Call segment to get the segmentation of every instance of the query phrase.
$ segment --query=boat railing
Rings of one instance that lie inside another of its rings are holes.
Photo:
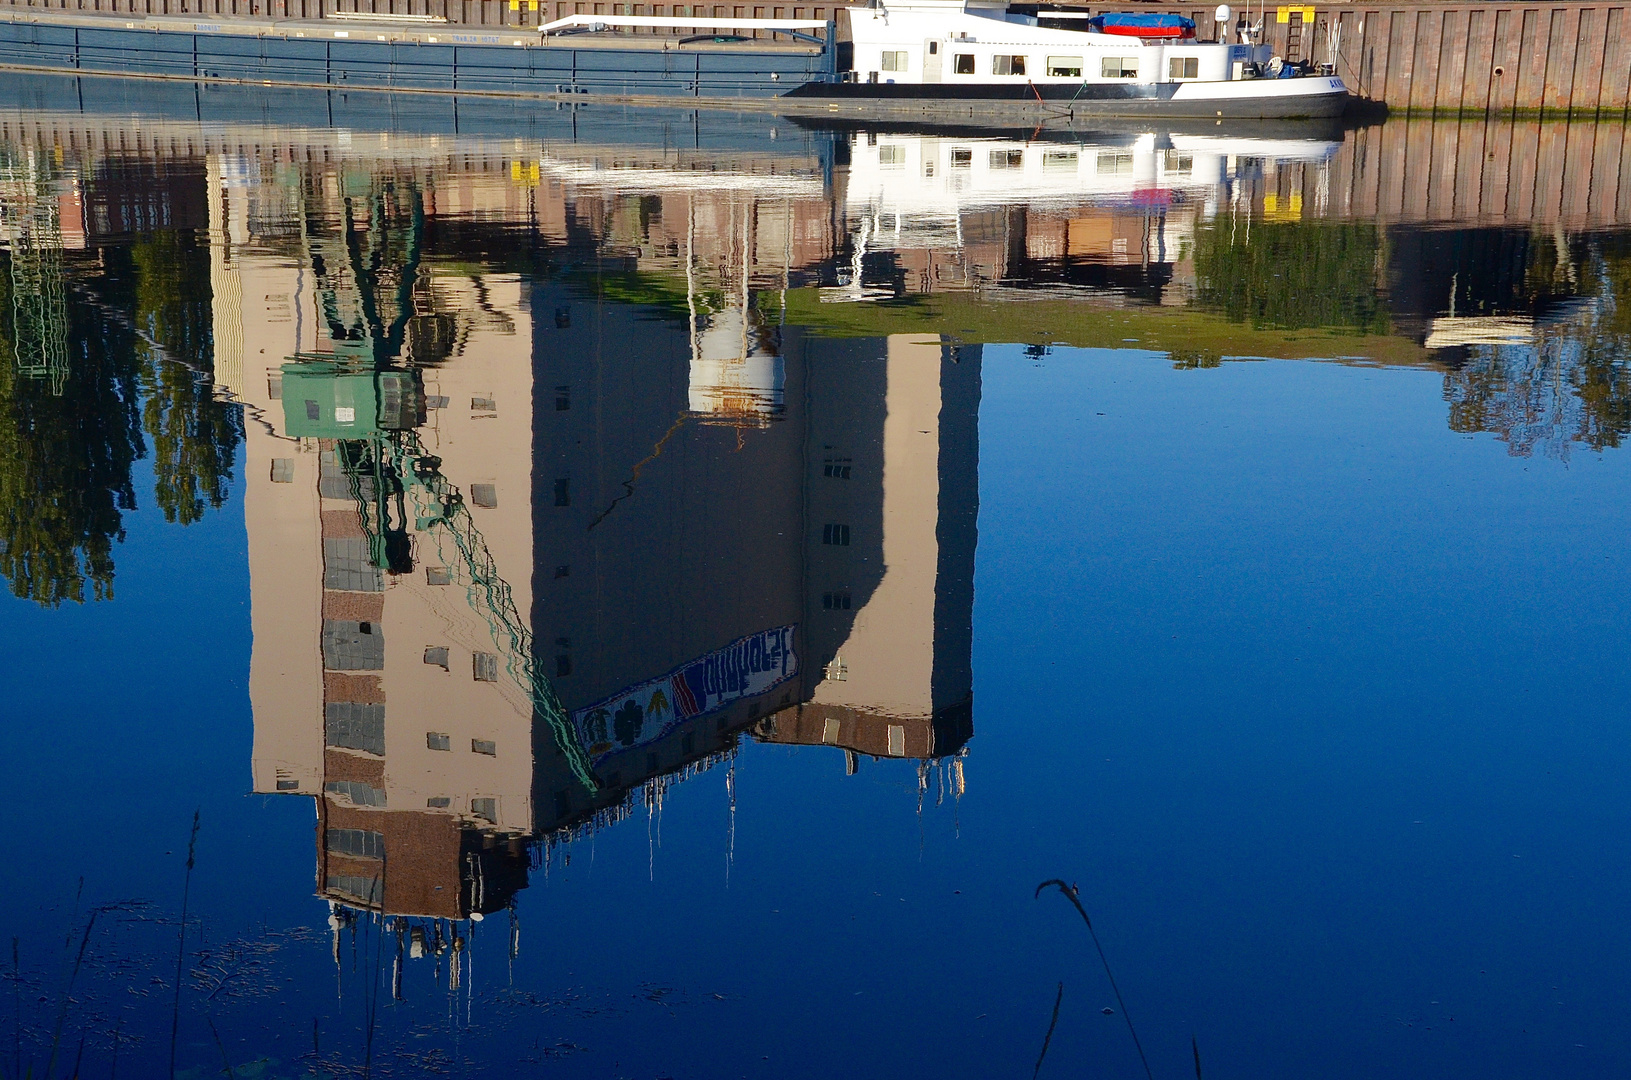
[[[827,30],[829,22],[822,19],[767,19],[712,17],[697,15],[664,17],[660,16],[638,16],[574,14],[538,26],[537,30],[542,37],[577,30],[597,31],[606,29],[629,28],[710,29],[736,31],[766,31],[785,34],[793,38],[824,46],[829,43],[823,38],[807,31]]]

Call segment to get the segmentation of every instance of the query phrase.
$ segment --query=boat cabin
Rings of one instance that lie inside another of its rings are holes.
[[[854,56],[846,80],[865,83],[974,85],[1121,84],[1212,82],[1250,77],[1269,57],[1267,47],[1195,40],[1192,21],[1163,15],[1076,17],[1081,28],[1042,25],[1071,21],[1076,13],[1046,12],[1039,17],[1012,13],[1003,0],[876,0],[869,6],[848,9]]]

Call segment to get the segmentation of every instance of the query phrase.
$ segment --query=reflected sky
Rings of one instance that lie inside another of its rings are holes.
[[[64,104],[62,97],[0,114],[0,328],[0,558],[14,690],[0,737],[16,797],[3,855],[29,885],[13,892],[16,1075],[163,1073],[177,1020],[178,1075],[388,1075],[987,1075],[1034,1066],[1062,982],[1045,1071],[1141,1074],[1124,1007],[1158,1075],[1191,1070],[1193,1036],[1209,1075],[1600,1075],[1623,1065],[1623,831],[1626,467],[1631,246],[1614,201],[1570,202],[1606,158],[1586,153],[1549,204],[1492,183],[1485,145],[1554,146],[1552,129],[1399,124],[1346,131],[849,131],[747,117],[586,112],[583,128],[510,138],[409,124],[339,129]],[[1075,882],[1124,995],[1118,1003],[1076,913],[1037,881]],[[1426,139],[1450,150],[1422,178],[1389,157]],[[1618,129],[1574,127],[1564,141],[1609,144]]]

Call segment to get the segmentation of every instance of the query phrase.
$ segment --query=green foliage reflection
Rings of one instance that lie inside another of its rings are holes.
[[[1364,223],[1240,222],[1222,218],[1197,230],[1195,238],[1195,266],[1199,304],[1252,327],[1288,329],[1335,328],[1358,333],[1386,333],[1390,327],[1387,312],[1377,293],[1377,270],[1381,263],[1382,239],[1379,227]]]
[[[22,375],[15,362],[10,325],[0,337],[0,569],[15,594],[48,606],[85,599],[87,590],[98,600],[112,597],[114,569],[112,544],[124,538],[122,511],[136,508],[130,466],[144,452],[139,413],[140,378],[130,334],[100,319],[86,319],[82,308],[70,313],[68,352],[72,369],[58,395],[49,379]],[[0,275],[0,311],[11,311],[9,259]]]
[[[225,501],[242,432],[240,408],[217,399],[204,373],[213,370],[212,323],[208,249],[189,234],[161,233],[140,238],[128,250],[134,282],[134,320],[143,339],[144,383],[143,425],[154,446],[155,499],[168,521],[190,524],[202,518],[206,504],[218,509]]]
[[[113,544],[124,539],[122,512],[137,508],[132,465],[152,448],[155,502],[169,521],[189,525],[225,502],[243,433],[240,408],[215,397],[208,376],[213,361],[208,249],[187,234],[171,232],[140,237],[127,247],[103,248],[100,265],[71,269],[81,288],[68,305],[65,333],[69,370],[60,384],[21,372],[14,353],[15,327],[8,318],[0,327],[0,567],[14,594],[48,606],[113,596]],[[9,261],[0,273],[0,312],[11,313]]]
[[[1445,376],[1444,396],[1450,407],[1449,426],[1458,432],[1491,434],[1507,444],[1512,454],[1525,457],[1540,448],[1547,456],[1566,459],[1575,444],[1599,451],[1620,446],[1631,434],[1631,236],[1591,237],[1565,247],[1546,235],[1532,237],[1524,282],[1533,295],[1573,297],[1537,322],[1532,344],[1472,347],[1466,360]]]

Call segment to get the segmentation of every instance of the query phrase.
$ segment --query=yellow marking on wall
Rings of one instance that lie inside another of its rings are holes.
[[[1301,220],[1303,199],[1300,191],[1290,193],[1283,207],[1277,194],[1266,194],[1263,199],[1263,219],[1267,222],[1293,222]]]

